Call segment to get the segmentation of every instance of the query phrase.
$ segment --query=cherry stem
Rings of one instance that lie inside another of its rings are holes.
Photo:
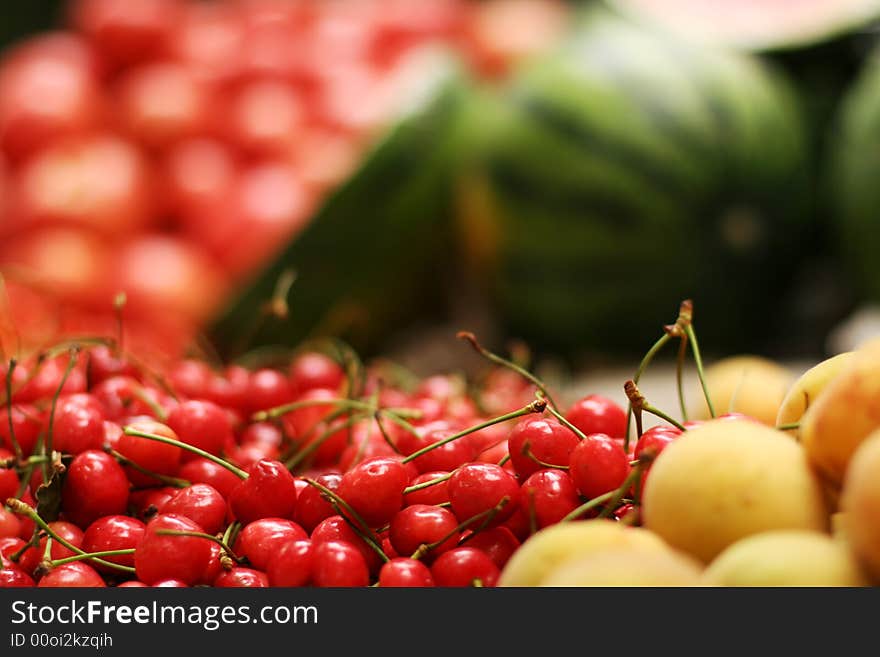
[[[491,426],[526,415],[543,412],[547,405],[547,400],[539,398],[524,407],[520,409],[489,420],[456,433],[439,441],[430,444],[410,454],[401,461],[404,464],[412,461],[422,455],[462,437]]]
[[[16,514],[23,515],[29,518],[42,530],[50,537],[59,543],[64,547],[79,555],[87,554],[84,550],[74,545],[59,535],[42,519],[38,513],[27,504],[22,501],[15,498],[10,498],[6,500],[6,506]],[[107,567],[130,573],[134,573],[135,569],[128,566],[124,566],[98,558],[91,558],[94,562]]]
[[[225,468],[237,476],[241,479],[248,479],[248,473],[227,461],[202,449],[181,441],[156,434],[140,431],[129,426],[123,427],[123,433],[131,436],[135,436],[164,443],[178,447],[207,459]]]
[[[65,558],[54,560],[44,560],[41,565],[45,565],[49,569],[77,561],[100,558],[110,556],[121,556],[134,554],[135,548],[128,548],[126,549],[109,550],[73,555]]]
[[[687,410],[684,390],[683,375],[684,365],[688,344],[686,335],[683,335],[680,340],[676,368],[676,379],[678,396],[682,418],[685,423],[689,420]]]
[[[712,403],[705,378],[702,360],[695,332],[692,325],[688,324],[685,329],[688,340],[689,339],[695,362],[698,376],[709,411],[711,418],[717,417]]]
[[[395,453],[401,454],[400,450],[387,432],[382,422],[381,417],[381,413],[377,410],[374,414],[374,419],[384,440]]]
[[[133,390],[133,395],[143,403],[148,406],[156,418],[163,422],[167,422],[168,414],[163,407],[151,398],[143,388],[139,386]]]
[[[108,446],[104,446],[104,451],[111,455],[115,459],[123,466],[128,466],[143,474],[156,479],[164,484],[177,488],[185,488],[190,486],[192,483],[184,479],[158,473],[145,468]]]
[[[334,505],[343,509],[346,513],[339,513],[345,519],[347,518],[346,514],[351,515],[348,521],[355,530],[360,530],[359,535],[363,534],[362,538],[378,553],[383,556],[385,561],[389,560],[380,547],[378,538],[373,533],[370,527],[358,513],[344,500],[333,491],[315,480],[304,476],[303,480],[308,484],[316,488]],[[355,527],[352,521],[356,522],[360,527]]]
[[[612,499],[616,492],[617,491],[610,491],[592,499],[573,510],[559,521],[562,522],[567,522],[575,520],[588,511]]]
[[[530,444],[527,440],[523,445],[521,452],[521,454],[544,468],[564,470],[569,470],[569,465],[557,465],[542,461],[531,451]]]
[[[782,424],[775,427],[776,430],[783,431],[797,430],[801,427],[799,422],[794,423]]]
[[[244,559],[238,558],[226,542],[222,538],[202,532],[182,530],[177,530],[161,528],[154,531],[157,535],[180,536],[185,536],[189,537],[200,538],[211,541],[219,545],[229,557],[238,563],[242,563]]]
[[[645,403],[642,407],[643,411],[661,418],[682,431],[687,430],[682,424],[664,412],[649,404]]]
[[[10,440],[17,460],[20,461],[23,459],[23,453],[15,435],[14,424],[13,420],[12,385],[13,373],[17,365],[17,361],[14,358],[9,360],[9,365],[6,376],[6,400]]]
[[[451,478],[453,473],[451,472],[427,481],[412,485],[404,489],[404,495],[428,488],[446,481]]]
[[[583,432],[568,420],[564,416],[551,406],[546,409],[564,426],[573,432],[580,440],[584,440],[587,436]]]
[[[330,427],[315,439],[311,441],[289,459],[285,463],[285,467],[289,470],[293,471],[309,457],[320,448],[323,443],[324,443],[336,433],[364,420],[365,415],[354,415],[340,425]]]
[[[639,459],[639,463],[632,469],[620,487],[612,492],[614,493],[607,504],[599,515],[600,518],[609,517],[630,488],[639,481],[644,466],[654,459],[646,455]]]
[[[410,558],[418,560],[437,547],[441,545],[473,524],[480,520],[484,520],[483,524],[477,529],[473,531],[473,535],[483,530],[500,511],[508,504],[510,500],[508,496],[504,496],[496,505],[491,508],[481,512],[462,522],[443,537],[431,543],[423,544],[412,554]]]
[[[654,344],[645,355],[639,365],[636,372],[631,380],[634,383],[638,383],[641,377],[655,357],[671,338],[670,333],[664,333]],[[633,415],[635,415],[637,424],[637,434],[641,436],[640,416],[634,413],[633,404],[630,402],[627,409],[627,421],[624,442],[624,449],[628,452],[631,430],[631,422]]]
[[[314,399],[292,402],[254,413],[251,418],[255,422],[263,421],[276,418],[298,409],[317,406],[335,406],[340,409],[373,412],[377,410],[374,404],[354,399],[337,398],[333,399]],[[393,420],[395,415],[399,418],[421,418],[421,411],[416,409],[394,408],[377,409]]]
[[[80,348],[76,343],[69,348],[69,360],[58,386],[53,395],[47,430],[46,435],[43,441],[43,448],[42,452],[44,456],[52,454],[54,422],[56,408],[58,399],[65,384],[77,361]],[[49,467],[49,463],[45,462],[41,464],[43,479],[43,483],[47,486],[50,479]]]
[[[546,386],[542,380],[524,368],[512,361],[504,358],[484,348],[478,341],[476,337],[472,332],[460,331],[456,337],[466,341],[482,356],[492,362],[515,372],[536,386],[553,408],[558,409],[557,405],[547,390]]]

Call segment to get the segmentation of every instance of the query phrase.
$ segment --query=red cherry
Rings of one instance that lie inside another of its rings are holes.
[[[227,507],[226,501],[216,489],[207,484],[195,484],[182,489],[160,507],[158,511],[165,514],[174,514],[189,518],[204,529],[206,533],[215,534],[225,526]]]
[[[310,533],[325,519],[337,514],[330,502],[326,500],[320,490],[308,484],[298,496],[296,508],[294,514],[294,520]],[[342,474],[332,473],[317,476],[315,481],[331,491],[337,491],[342,478]]]
[[[632,524],[636,526],[640,525],[640,508],[631,503],[626,503],[615,509],[614,516],[617,520],[624,521],[634,521]]]
[[[310,540],[297,540],[285,544],[278,550],[271,555],[267,571],[270,585],[274,587],[298,587],[305,586],[310,583],[312,574],[312,565],[313,545]]]
[[[268,567],[273,555],[284,545],[290,542],[305,540],[310,537],[303,528],[293,521],[279,518],[264,518],[250,523],[244,527],[239,534],[233,550],[238,554],[246,557],[254,568],[265,571]]]
[[[44,535],[36,547],[28,548],[21,556],[18,562],[19,567],[26,573],[33,574],[44,557],[47,539]],[[82,530],[70,523],[61,521],[54,521],[48,525],[62,538],[77,547],[82,547],[84,536]],[[57,541],[53,541],[50,555],[50,559],[59,559],[73,556],[74,552],[66,548]]]
[[[150,588],[145,584],[137,580],[130,580],[125,582],[124,582],[117,585],[117,588]]]
[[[170,384],[177,394],[189,398],[203,398],[213,377],[214,373],[208,364],[201,360],[189,359],[183,359],[173,363],[167,376]]]
[[[404,495],[404,505],[409,506],[415,504],[434,505],[438,505],[449,502],[448,485],[448,481],[444,481],[416,491],[409,492]],[[410,486],[413,486],[449,476],[449,473],[445,471],[433,471],[420,474],[411,480]]]
[[[0,468],[0,501],[4,501],[9,498],[15,496],[20,484],[18,476],[15,470],[11,468]],[[12,456],[11,453],[0,456],[0,460]]]
[[[93,386],[113,376],[127,376],[137,379],[139,375],[137,368],[124,356],[119,355],[106,345],[98,345],[89,350],[87,370],[89,383]]]
[[[578,444],[578,436],[554,419],[550,418],[531,417],[521,420],[511,431],[508,438],[508,449],[514,470],[523,479],[534,473],[547,467],[539,462],[556,466],[567,466],[572,451]]]
[[[415,559],[400,557],[391,560],[383,565],[380,571],[378,582],[380,587],[433,587],[434,583],[430,569],[423,563]]]
[[[237,566],[225,572],[215,579],[213,585],[220,588],[260,588],[269,586],[269,580],[267,575],[260,571],[244,567]]]
[[[500,572],[494,562],[482,551],[468,547],[460,547],[449,551],[439,556],[430,569],[437,587],[469,587],[478,584],[484,587],[494,587],[497,582]]]
[[[463,438],[459,438],[427,452],[415,458],[412,462],[420,472],[426,472],[442,470],[452,471],[461,465],[472,460],[475,455],[471,443]],[[427,433],[422,441],[424,446],[435,444],[457,433],[451,430],[434,430]]]
[[[167,578],[156,581],[152,585],[153,588],[188,588],[191,586],[183,581],[178,579],[172,578]]]
[[[122,515],[112,515],[99,518],[89,525],[84,534],[82,541],[82,549],[87,552],[92,552],[127,549],[135,548],[142,538],[145,531],[145,525],[140,520]],[[105,560],[121,565],[134,567],[134,559],[132,555],[104,556]],[[102,572],[112,572],[108,566],[95,565],[96,569]]]
[[[299,396],[309,390],[320,388],[331,390],[338,390],[345,379],[345,374],[341,366],[333,359],[323,354],[316,352],[306,352],[296,357],[291,363],[289,373],[291,385]]]
[[[247,468],[248,478],[240,482],[230,493],[228,499],[230,508],[236,518],[243,523],[247,524],[256,520],[269,517],[290,518],[295,510],[297,498],[296,486],[293,476],[280,461],[261,459]]]
[[[55,450],[66,453],[75,454],[91,449],[101,449],[105,439],[104,414],[97,399],[87,394],[79,393],[59,399],[56,408],[53,422],[52,445]]]
[[[218,491],[224,498],[228,498],[232,490],[240,483],[241,479],[228,469],[214,462],[202,457],[197,457],[184,463],[178,473],[180,477],[194,484],[199,483],[208,484]]]
[[[233,439],[232,426],[228,415],[221,407],[209,401],[199,400],[189,400],[181,403],[168,415],[167,424],[181,441],[199,448],[211,454],[219,455],[227,443]],[[183,452],[182,461],[191,460],[197,456],[189,452]]]
[[[269,422],[255,422],[247,426],[243,431],[240,438],[242,444],[254,443],[268,445],[274,448],[278,448],[283,441],[283,434],[277,426]]]
[[[81,527],[87,527],[100,516],[125,514],[129,495],[129,482],[123,469],[109,454],[95,450],[88,450],[77,455],[68,467],[62,490],[62,509],[66,517]]]
[[[513,533],[505,526],[488,529],[467,536],[467,546],[481,551],[488,555],[498,568],[502,569],[521,543]]]
[[[314,545],[312,557],[312,583],[319,587],[360,587],[369,585],[369,571],[366,563],[360,552],[350,544],[340,541],[332,541]]]
[[[150,586],[164,579],[178,579],[188,585],[197,584],[211,558],[212,542],[204,538],[178,535],[166,535],[157,533],[159,529],[202,533],[203,529],[189,518],[168,514],[159,514],[146,525],[144,536],[135,548],[134,559],[137,578]]]
[[[25,545],[25,541],[19,537],[4,537],[0,539],[0,555],[7,557],[20,550]]]
[[[585,434],[602,433],[613,438],[625,438],[627,418],[624,410],[612,400],[600,395],[593,394],[580,399],[569,408],[565,415],[566,419]]]
[[[406,556],[412,555],[424,545],[428,545],[444,540],[433,548],[426,554],[430,558],[435,558],[442,553],[455,547],[459,537],[458,522],[455,516],[445,508],[433,506],[416,504],[407,507],[398,512],[391,521],[389,536],[392,545],[398,554]]]
[[[222,376],[214,376],[210,381],[208,387],[208,399],[223,407],[248,410],[249,400],[250,374],[248,370],[239,366],[229,366]]]
[[[282,416],[282,423],[286,434],[293,440],[300,441],[307,435],[326,417],[334,411],[334,406],[330,404],[317,404],[313,406],[305,406],[290,412]],[[315,388],[295,398],[297,402],[330,400],[338,399],[338,394],[332,390],[321,388]]]
[[[658,454],[669,444],[681,435],[682,431],[673,426],[657,425],[645,431],[636,443],[633,455],[636,459],[644,453],[654,456]]]
[[[142,520],[146,521],[153,517],[180,489],[167,486],[166,487],[135,490],[131,491],[129,498],[129,506],[132,514]]]
[[[154,440],[124,433],[120,438],[116,450],[125,457],[143,468],[158,474],[176,476],[179,470],[182,451],[179,447]],[[141,417],[129,423],[130,428],[141,432],[154,434],[176,440],[180,439],[171,428],[164,424],[149,418]],[[129,466],[125,466],[126,473],[133,485],[140,486],[150,486],[158,483],[155,478],[138,471]]]
[[[54,568],[41,578],[38,584],[39,588],[82,587],[106,587],[106,584],[97,571],[91,566],[82,561],[75,561]]]
[[[33,587],[36,585],[32,577],[24,572],[14,563],[9,561],[4,554],[0,559],[0,588],[14,588]]]
[[[12,420],[14,435],[21,449],[24,456],[30,456],[35,446],[42,427],[39,410],[29,404],[15,404],[12,408]],[[11,451],[13,448],[10,431],[9,414],[8,405],[4,405],[0,410],[0,444]]]
[[[604,434],[591,434],[580,442],[571,455],[569,466],[569,473],[580,494],[590,499],[617,489],[622,485],[630,470],[628,457],[614,439]]]
[[[410,480],[406,468],[396,459],[378,457],[359,464],[344,474],[336,492],[371,528],[386,525],[403,505],[403,491]]]
[[[264,368],[251,373],[249,384],[249,396],[250,408],[253,412],[277,407],[292,401],[295,396],[287,378],[280,371]]]
[[[558,522],[581,504],[575,484],[569,474],[561,470],[551,469],[545,469],[532,474],[522,485],[522,503],[528,514],[533,514],[538,528],[543,528]]]
[[[0,507],[0,538],[14,537],[18,537],[21,527],[21,523],[17,515],[16,515],[4,507]],[[6,499],[12,496],[8,495],[2,499]]]
[[[485,514],[506,500],[506,504],[495,512],[488,526],[497,526],[512,516],[520,502],[520,487],[513,475],[496,465],[484,463],[469,463],[455,470],[447,483],[451,508],[460,522],[464,522],[481,514]]]
[[[210,548],[210,557],[197,583],[200,585],[212,585],[215,580],[221,575],[224,570],[222,559],[224,552],[220,545],[212,541]]]
[[[377,572],[381,565],[381,559],[371,546],[366,543],[354,530],[342,516],[334,515],[322,521],[311,534],[310,539],[314,545],[331,541],[340,541],[352,546],[359,551],[371,573]]]

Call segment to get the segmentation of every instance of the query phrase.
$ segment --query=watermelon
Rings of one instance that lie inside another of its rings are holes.
[[[880,302],[880,209],[880,119],[880,49],[870,57],[857,81],[844,97],[839,115],[833,126],[830,142],[832,146],[828,173],[838,242],[844,265],[852,278],[853,286],[860,298]]]
[[[623,351],[642,352],[660,333],[662,323],[674,321],[680,300],[694,298],[697,324],[706,343],[719,349],[758,348],[772,331],[773,308],[791,275],[810,221],[809,172],[801,110],[781,73],[749,55],[684,44],[605,13],[590,13],[576,34],[555,53],[526,67],[494,98],[481,97],[481,110],[470,112],[483,136],[459,184],[459,227],[477,281],[481,281],[508,331],[543,349],[566,353]]]
[[[342,338],[366,353],[377,348],[390,329],[426,316],[419,313],[441,302],[443,277],[436,274],[450,254],[453,173],[460,149],[459,128],[462,103],[470,83],[459,60],[443,50],[429,53],[430,61],[419,61],[416,88],[407,87],[410,97],[403,112],[366,156],[359,169],[324,201],[306,229],[234,294],[230,302],[212,322],[207,335],[223,357],[234,358],[253,346],[265,349],[292,347],[308,337],[332,335]],[[288,317],[266,317],[264,310],[287,272],[295,272],[295,281],[290,291]]]

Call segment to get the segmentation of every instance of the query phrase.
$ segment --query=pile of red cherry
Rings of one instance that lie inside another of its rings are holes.
[[[0,369],[0,497],[7,505],[0,508],[0,586],[220,586],[493,586],[510,555],[533,533],[548,525],[602,515],[638,524],[639,455],[660,450],[681,431],[665,424],[652,428],[625,449],[626,412],[612,400],[596,395],[585,396],[560,413],[542,388],[506,367],[494,367],[472,388],[458,376],[431,376],[406,387],[381,365],[365,368],[351,356],[336,358],[314,349],[297,352],[286,367],[212,367],[202,360],[179,360],[165,373],[155,373],[109,344],[70,349],[66,346]]]

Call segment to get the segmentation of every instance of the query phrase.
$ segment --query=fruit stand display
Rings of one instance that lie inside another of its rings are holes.
[[[756,21],[752,3],[675,3],[688,21],[673,21],[650,0],[569,3],[551,0],[147,0],[65,2],[59,25],[10,45],[0,62],[0,587],[276,587],[867,586],[880,584],[880,341],[871,340],[841,354],[813,350],[798,368],[771,351],[793,326],[782,317],[800,298],[794,282],[817,254],[836,264],[837,303],[817,301],[811,308],[839,308],[880,295],[875,262],[876,64],[866,58],[839,105],[810,109],[810,49],[837,36],[848,41],[880,8],[871,2],[840,2],[820,21],[818,0],[810,20],[786,21],[791,3],[770,1]],[[491,330],[449,332],[440,369],[408,368],[389,356],[388,334],[435,321],[458,296],[478,305]],[[591,370],[577,370],[583,353],[625,365],[609,392],[589,388]],[[738,10],[706,39],[725,4]],[[820,235],[840,236],[817,251]]]

